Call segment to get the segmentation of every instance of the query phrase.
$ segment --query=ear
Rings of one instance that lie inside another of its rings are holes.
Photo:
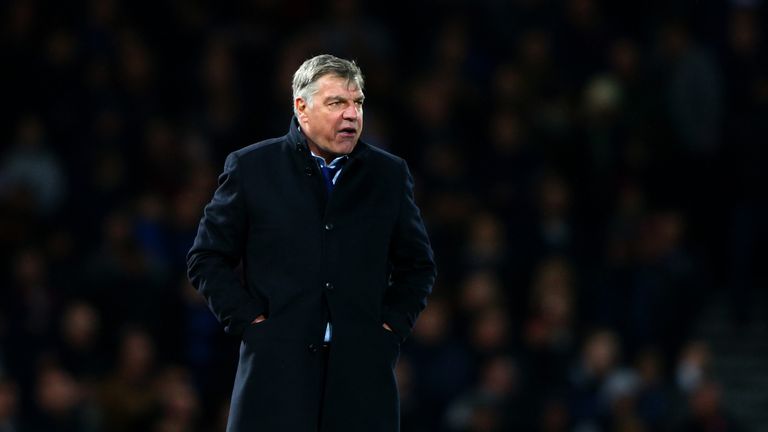
[[[308,107],[305,100],[304,99],[299,97],[300,98],[295,98],[294,103],[295,110],[297,114],[297,116],[299,120],[303,120],[306,116],[306,110]]]

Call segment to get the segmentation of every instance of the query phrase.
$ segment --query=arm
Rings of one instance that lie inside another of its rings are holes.
[[[188,276],[192,284],[206,299],[210,308],[220,322],[225,325],[225,332],[232,334],[239,334],[258,316],[266,312],[262,301],[248,294],[235,270],[244,255],[247,232],[247,217],[244,193],[243,194],[237,156],[230,153],[225,163],[224,171],[219,178],[219,184],[211,201],[205,208],[194,243],[187,256]]]
[[[432,249],[418,208],[415,203],[413,191],[414,181],[404,160],[402,164],[404,188],[402,200],[390,245],[390,284],[385,294],[382,320],[398,335],[403,339],[409,336],[419,314],[426,306],[426,298],[430,293],[436,277],[436,271]]]

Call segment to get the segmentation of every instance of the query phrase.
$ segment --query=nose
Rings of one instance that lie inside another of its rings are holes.
[[[356,120],[359,115],[358,107],[354,104],[349,104],[344,110],[342,114],[344,119],[349,120]]]

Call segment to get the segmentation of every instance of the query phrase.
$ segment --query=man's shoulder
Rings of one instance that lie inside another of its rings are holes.
[[[286,142],[286,136],[281,137],[276,137],[257,142],[246,146],[232,152],[232,154],[241,160],[246,160],[254,158],[265,157],[276,154],[282,149]]]
[[[404,163],[404,159],[385,150],[370,144],[365,143],[367,150],[367,157],[372,160],[385,165],[386,166],[400,166]]]

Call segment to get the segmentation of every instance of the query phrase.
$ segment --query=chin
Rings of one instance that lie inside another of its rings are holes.
[[[340,143],[338,145],[334,146],[334,152],[337,154],[347,154],[351,152],[354,148],[356,144],[356,139],[354,142],[350,142]]]

